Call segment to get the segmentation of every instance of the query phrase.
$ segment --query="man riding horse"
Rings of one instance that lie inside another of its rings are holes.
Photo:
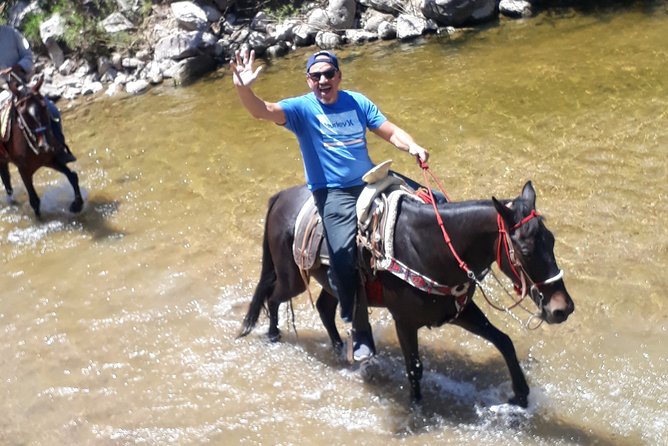
[[[233,81],[242,104],[254,118],[270,121],[285,127],[297,136],[303,160],[307,183],[323,223],[330,258],[329,283],[340,303],[342,321],[353,322],[354,360],[364,360],[375,353],[366,307],[359,304],[362,299],[357,299],[359,283],[356,240],[357,230],[356,202],[364,187],[363,175],[375,166],[369,157],[366,136],[367,129],[423,162],[427,161],[429,153],[406,132],[385,118],[374,103],[360,93],[339,89],[342,78],[337,56],[324,50],[310,56],[306,64],[306,81],[311,93],[277,102],[266,102],[255,95],[251,87],[262,68],[254,68],[254,51],[241,53],[237,51],[235,59],[231,64],[234,73]]]
[[[0,25],[0,71],[9,71],[5,76],[5,81],[25,84],[28,80],[33,68],[33,55],[25,38],[15,29],[6,25]],[[46,103],[50,114],[52,131],[58,143],[56,150],[56,159],[64,165],[76,160],[66,143],[62,128],[60,112],[53,102],[47,98]],[[0,111],[2,111],[13,95],[4,88],[0,93]]]

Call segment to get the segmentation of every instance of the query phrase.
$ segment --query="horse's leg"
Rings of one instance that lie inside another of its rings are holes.
[[[490,342],[500,351],[504,358],[510,373],[512,382],[513,390],[515,395],[508,400],[510,404],[516,405],[526,408],[528,404],[529,387],[527,383],[523,372],[519,364],[514,346],[510,337],[492,325],[484,314],[475,303],[471,301],[457,318],[452,323],[461,327],[485,339]]]
[[[305,290],[305,286],[302,281],[295,264],[293,262],[287,270],[283,270],[277,274],[277,278],[270,295],[267,299],[267,304],[269,315],[269,326],[268,337],[273,343],[281,339],[280,331],[278,327],[279,319],[279,308],[281,303],[287,302]]]
[[[269,315],[269,324],[268,337],[271,342],[276,342],[280,340],[280,330],[278,327],[279,317],[279,313],[280,301],[277,301],[269,299],[267,303],[268,307]]]
[[[322,322],[328,333],[332,343],[333,348],[337,351],[341,350],[343,346],[343,342],[340,336],[335,323],[336,309],[339,301],[332,295],[323,288],[316,302],[316,307],[319,313]]]
[[[70,212],[77,213],[81,211],[83,207],[83,200],[80,189],[79,184],[78,175],[74,172],[69,169],[66,165],[59,162],[54,162],[49,165],[56,170],[62,173],[66,176],[72,187],[74,192],[74,200],[71,204],[69,208]]]
[[[8,196],[11,197],[13,194],[13,187],[12,189],[10,174],[7,162],[0,162],[0,176],[5,189]]]
[[[32,177],[34,171],[29,172],[21,169],[18,170],[21,176],[27,192],[29,196],[29,201],[32,208],[38,219],[41,218],[40,207],[40,199],[37,194],[33,184]]]
[[[423,372],[423,367],[419,356],[418,347],[418,329],[411,325],[409,326],[403,324],[395,318],[395,326],[402,351],[404,356],[408,379],[411,389],[411,398],[413,403],[419,403],[422,399],[420,384]]]

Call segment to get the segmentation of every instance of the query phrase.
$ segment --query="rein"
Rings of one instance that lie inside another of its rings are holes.
[[[525,324],[527,328],[536,329],[542,324],[543,319],[534,327],[529,327],[530,321],[538,316],[521,305],[527,294],[527,280],[531,284],[529,293],[533,296],[534,292],[538,292],[539,309],[543,309],[544,296],[538,287],[555,282],[563,277],[563,270],[559,271],[556,275],[541,282],[534,282],[516,257],[515,252],[510,236],[510,232],[519,228],[540,215],[534,208],[531,213],[516,224],[508,231],[502,218],[497,213],[497,224],[499,235],[497,245],[497,254],[496,258],[497,266],[501,267],[503,249],[508,259],[511,270],[520,283],[521,287],[513,281],[513,286],[520,298],[508,307],[501,307],[492,302],[485,292],[482,284],[475,274],[460,257],[455,250],[450,237],[445,228],[434,197],[427,174],[433,178],[448,201],[450,200],[443,187],[431,171],[427,163],[417,159],[422,170],[426,186],[426,191],[419,191],[417,195],[427,203],[432,204],[440,228],[446,243],[459,266],[480,289],[487,303],[496,310],[508,313],[516,317],[509,311],[518,306],[532,316]],[[499,280],[494,276],[499,284]]]
[[[451,201],[440,182],[436,178],[434,174],[429,169],[428,164],[418,159],[422,171],[426,186],[426,195],[423,191],[418,195],[426,202],[432,204],[438,224],[444,237],[446,243],[458,264],[461,269],[466,273],[470,280],[472,280],[479,284],[479,282],[474,273],[463,260],[459,257],[445,228],[444,224],[437,207],[436,201],[434,197],[427,173],[435,180],[440,190],[444,195],[448,201]]]

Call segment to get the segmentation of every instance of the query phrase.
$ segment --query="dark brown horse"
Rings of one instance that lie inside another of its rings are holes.
[[[34,85],[30,86],[14,81],[9,82],[9,88],[12,93],[8,140],[3,142],[0,137],[0,176],[8,196],[12,197],[13,191],[8,165],[9,161],[16,165],[26,188],[31,206],[38,218],[40,217],[40,200],[34,188],[32,177],[39,168],[45,166],[57,170],[66,176],[74,191],[74,200],[70,207],[70,212],[79,212],[84,208],[77,174],[69,169],[66,164],[58,160],[57,153],[63,149],[52,131],[51,122],[45,98],[39,91],[44,78],[40,78]]]
[[[444,225],[443,231],[437,222],[433,205],[405,198],[400,202],[394,237],[394,258],[420,277],[429,279],[441,289],[465,290],[458,300],[453,297],[420,290],[388,271],[376,273],[382,286],[383,302],[393,316],[405,362],[413,401],[420,402],[422,367],[418,350],[418,329],[452,323],[488,340],[501,352],[510,372],[514,393],[509,403],[527,407],[529,389],[510,338],[492,325],[472,299],[476,286],[496,259],[501,270],[519,287],[527,290],[540,312],[538,316],[549,323],[563,323],[574,310],[574,305],[566,289],[553,252],[555,239],[535,210],[535,191],[529,181],[518,198],[501,202],[495,200],[452,203],[438,203],[436,207]],[[245,336],[253,329],[263,308],[269,308],[269,338],[278,339],[278,306],[304,291],[305,286],[292,256],[293,230],[299,210],[310,194],[304,186],[283,190],[270,199],[265,227],[261,276],[243,323],[240,336]],[[335,348],[343,345],[335,324],[336,300],[327,286],[325,266],[320,266],[309,273],[325,286],[315,304]],[[445,242],[444,231],[452,241],[452,250]]]

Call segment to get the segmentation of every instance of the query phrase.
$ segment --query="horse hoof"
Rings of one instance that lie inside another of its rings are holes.
[[[508,402],[509,404],[521,407],[525,409],[528,407],[528,396],[524,395],[526,396],[515,396],[509,399]]]
[[[76,201],[72,203],[69,209],[70,209],[70,212],[74,213],[78,213],[82,211],[83,207],[83,201]]]
[[[360,363],[359,368],[360,374],[364,382],[372,382],[376,379],[378,375],[380,370],[380,366],[375,356],[365,360]]]
[[[274,343],[280,341],[281,337],[280,331],[278,331],[274,333],[268,333],[268,338],[270,342]]]

